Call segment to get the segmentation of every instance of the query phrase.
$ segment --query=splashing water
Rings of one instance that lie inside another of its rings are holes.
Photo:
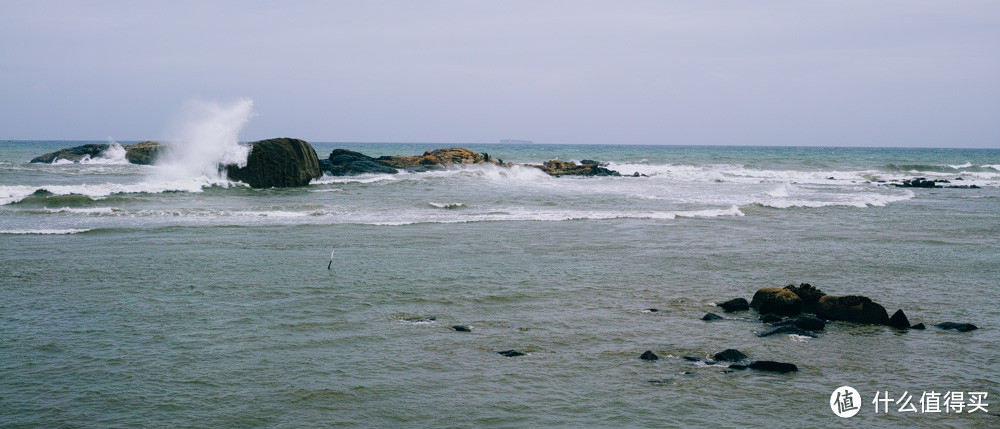
[[[211,182],[225,180],[219,169],[220,164],[236,164],[242,166],[246,165],[249,148],[238,143],[238,134],[253,114],[253,101],[249,99],[240,99],[233,103],[227,104],[211,101],[197,100],[189,102],[185,105],[169,136],[170,148],[159,165],[158,177],[167,180],[177,180],[191,178],[203,178]]]

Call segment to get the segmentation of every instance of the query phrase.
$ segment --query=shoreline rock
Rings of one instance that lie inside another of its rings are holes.
[[[769,313],[781,316],[794,316],[801,313],[802,303],[802,299],[793,292],[787,289],[771,288],[762,288],[755,293],[749,307],[757,309],[759,313],[764,314]]]
[[[868,297],[852,295],[846,296],[838,296],[826,295],[819,299],[816,310],[816,316],[827,320],[842,321],[879,325],[887,325],[890,320],[884,307],[874,302]]]

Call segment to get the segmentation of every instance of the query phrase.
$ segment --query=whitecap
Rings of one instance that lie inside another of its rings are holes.
[[[0,230],[0,234],[27,235],[60,235],[75,234],[90,231],[93,229],[16,229],[12,230]]]

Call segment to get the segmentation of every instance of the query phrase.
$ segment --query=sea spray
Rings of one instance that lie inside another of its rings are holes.
[[[217,182],[225,179],[219,167],[226,164],[246,165],[249,148],[239,144],[238,134],[253,114],[253,101],[249,99],[241,99],[230,104],[213,101],[196,100],[186,103],[168,134],[170,143],[169,148],[163,160],[158,164],[159,168],[157,174],[160,179],[173,181],[194,178],[202,178],[209,182]]]

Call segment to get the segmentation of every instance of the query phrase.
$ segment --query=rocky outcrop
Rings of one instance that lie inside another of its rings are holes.
[[[902,309],[898,309],[888,320],[887,324],[898,329],[907,329],[911,326],[909,321]]]
[[[546,161],[543,165],[528,165],[534,167],[539,168],[547,174],[558,177],[567,175],[582,176],[622,176],[619,172],[602,167],[598,163],[594,161],[578,164],[572,161],[568,162],[556,160]]]
[[[101,158],[111,145],[109,144],[87,144],[53,152],[39,156],[31,160],[32,163],[51,163],[57,160],[63,160],[73,162],[81,162],[87,159]],[[125,157],[131,164],[149,165],[153,165],[166,148],[158,142],[150,141],[144,142],[121,146],[125,151]]]
[[[750,307],[748,301],[744,298],[736,298],[731,300],[723,302],[717,303],[716,302],[716,306],[720,307],[726,312],[732,312],[749,310]]]
[[[978,329],[976,325],[968,323],[944,322],[934,326],[943,330],[956,330],[960,332],[966,332]]]
[[[706,313],[700,320],[707,321],[724,320],[724,318],[716,314],[712,313]]]
[[[734,349],[728,349],[717,353],[713,356],[716,361],[720,361],[737,362],[744,360],[748,358],[748,356],[738,350]]]
[[[658,360],[659,358],[655,353],[650,350],[647,350],[639,356],[639,359],[643,360],[652,361]]]
[[[826,295],[819,299],[816,310],[816,315],[827,320],[844,321],[859,323],[884,325],[889,323],[889,317],[884,307],[863,296],[836,296]]]
[[[802,299],[802,304],[801,311],[805,313],[815,313],[816,306],[820,298],[826,295],[825,293],[807,283],[801,283],[799,286],[789,285],[784,288],[794,293]]]
[[[762,314],[774,314],[784,316],[793,316],[801,313],[802,303],[802,299],[797,295],[788,289],[770,288],[762,288],[755,293],[749,306],[756,309]]]
[[[464,148],[448,148],[425,152],[422,156],[384,156],[377,158],[378,162],[393,168],[402,169],[413,171],[422,171],[439,169],[443,169],[450,165],[461,164],[481,164],[487,162],[483,155]]]
[[[782,373],[795,372],[799,370],[795,364],[772,361],[752,361],[747,367],[751,369],[762,371]]]
[[[122,146],[126,152],[125,156],[128,161],[133,164],[146,165],[153,165],[166,150],[166,146],[154,141],[145,141],[135,144]]]
[[[325,173],[334,176],[348,176],[364,174],[397,174],[398,170],[375,159],[360,153],[344,149],[334,149],[328,158],[319,161],[321,170]]]
[[[251,149],[245,167],[230,165],[225,166],[225,171],[230,179],[244,182],[255,188],[288,187],[305,186],[312,180],[322,176],[317,155],[311,145],[303,140],[287,138],[277,138],[249,143]]]
[[[79,146],[73,147],[42,155],[35,158],[30,161],[32,163],[51,163],[57,160],[64,160],[74,162],[79,162],[85,159],[100,157],[103,152],[109,148],[110,144],[87,144]]]

